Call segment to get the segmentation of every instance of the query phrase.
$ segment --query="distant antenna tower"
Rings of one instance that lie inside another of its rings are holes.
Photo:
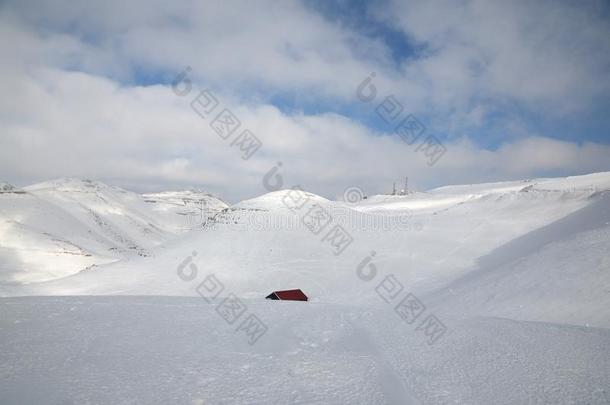
[[[396,195],[396,184],[397,183],[393,182],[393,188],[392,195]]]
[[[408,192],[408,176],[405,177],[404,193],[405,195],[408,194],[409,190]]]

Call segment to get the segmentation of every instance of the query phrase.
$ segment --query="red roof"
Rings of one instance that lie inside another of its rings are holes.
[[[308,301],[308,297],[299,289],[291,289],[293,290],[288,290],[276,291],[272,292],[269,296],[265,297],[268,299],[279,300],[306,301]]]

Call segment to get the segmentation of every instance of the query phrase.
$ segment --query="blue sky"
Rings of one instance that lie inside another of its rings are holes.
[[[505,139],[506,135],[502,128],[504,121],[515,118],[532,131],[559,139],[580,142],[591,142],[610,143],[610,95],[602,95],[588,108],[577,115],[569,114],[549,117],[529,110],[518,103],[502,102],[496,111],[488,116],[485,124],[471,130],[468,134],[478,143],[487,148],[497,148]],[[340,0],[326,1],[312,0],[304,1],[306,5],[332,22],[352,29],[363,35],[383,42],[390,50],[393,60],[398,68],[401,64],[424,57],[428,46],[423,42],[418,43],[401,31],[375,17],[373,9],[387,7],[389,1],[371,2],[356,0]],[[358,103],[349,106],[323,105],[313,102],[299,102],[298,97],[294,95],[272,98],[271,102],[280,108],[289,110],[300,109],[312,113],[318,113],[326,109],[346,115],[382,132],[386,131],[387,125],[368,109],[358,108]],[[597,10],[607,18],[609,8],[607,4]],[[438,133],[443,138],[451,137],[451,133]],[[431,124],[433,129],[434,117],[425,117]],[[610,64],[605,72],[610,76]],[[497,100],[487,100],[494,105]]]
[[[355,31],[365,36],[380,40],[389,47],[394,62],[397,66],[409,59],[415,58],[426,49],[425,43],[415,43],[415,41],[409,39],[405,33],[397,29],[375,17],[373,10],[380,8],[387,7],[389,2],[385,1],[369,2],[371,1],[351,0],[344,1],[336,0],[327,1],[317,0],[308,0],[303,3],[313,11],[320,14],[334,24],[338,24]]]
[[[3,86],[12,97],[3,99],[1,169],[3,180],[24,184],[61,176],[89,176],[143,191],[196,186],[236,199],[262,193],[260,178],[278,161],[284,162],[286,182],[303,184],[310,190],[331,198],[355,184],[371,193],[385,191],[389,183],[408,174],[420,190],[458,181],[465,183],[610,170],[610,40],[609,4],[601,1],[576,2],[428,1],[381,0],[372,2],[344,0],[181,2],[133,2],[73,3],[66,1],[29,0],[4,2],[0,11]],[[208,87],[265,144],[259,154],[244,162],[191,110],[190,103],[196,92]],[[434,166],[393,133],[393,125],[386,124],[374,113],[378,103],[391,94],[405,107],[402,116],[413,114],[426,126],[426,134],[437,136],[448,151]],[[176,97],[170,83],[188,65],[194,90],[186,97]],[[378,95],[374,102],[362,103],[356,96],[356,88],[372,71]]]

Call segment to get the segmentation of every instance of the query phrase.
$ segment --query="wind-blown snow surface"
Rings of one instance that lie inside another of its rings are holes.
[[[296,209],[289,191],[274,192],[233,206],[218,213],[204,228],[167,240],[147,257],[136,256],[48,282],[1,284],[0,329],[0,403],[12,403],[424,403],[510,404],[515,403],[610,403],[610,192],[610,172],[560,179],[543,179],[465,186],[451,186],[405,196],[375,196],[352,206],[311,195],[304,209]],[[312,298],[309,303],[272,302],[261,299],[274,289],[301,288]],[[338,256],[323,235],[337,223],[349,233],[354,241]],[[315,203],[330,215],[330,225],[317,235],[306,227],[308,208]],[[218,304],[233,294],[241,299],[246,311],[232,323],[225,322]],[[401,318],[394,308],[410,293],[426,308],[417,319]],[[266,324],[267,332],[251,346],[241,324],[251,314]],[[442,336],[431,333],[425,322],[432,314],[447,327]],[[403,286],[393,300],[386,290],[388,279]],[[216,298],[205,291],[211,287],[224,286]]]

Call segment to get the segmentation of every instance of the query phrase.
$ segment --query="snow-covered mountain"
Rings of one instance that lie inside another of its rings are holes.
[[[246,297],[261,297],[267,289],[287,287],[297,284],[307,289],[317,299],[328,302],[341,302],[355,294],[363,301],[377,299],[374,290],[354,276],[354,267],[375,250],[375,263],[387,273],[394,273],[422,294],[434,291],[468,274],[477,267],[478,261],[509,242],[556,222],[603,199],[603,191],[610,188],[610,176],[599,176],[582,176],[578,187],[574,187],[571,181],[544,180],[452,187],[387,199],[383,196],[373,197],[358,204],[348,204],[330,201],[310,193],[303,193],[308,202],[299,210],[291,210],[291,191],[278,191],[238,203],[218,213],[202,231],[188,234],[157,252],[153,257],[114,263],[52,284],[36,286],[44,293],[101,294],[119,290],[126,294],[196,295],[195,285],[185,285],[170,269],[197,250],[196,262],[202,272],[220,272],[231,285],[234,292]],[[334,224],[345,228],[353,240],[344,253],[337,256],[328,242],[320,241]],[[328,227],[316,235],[306,226],[308,210],[315,205],[323,208],[330,218]],[[515,250],[513,259],[519,259],[524,250]]]
[[[4,182],[0,182],[0,193],[15,193],[21,191],[17,189],[12,185],[8,183]]]
[[[172,239],[185,230],[177,224],[186,223],[180,210],[163,207],[165,194],[161,193],[157,205],[150,204],[151,198],[88,179],[66,178],[33,185],[19,190],[4,182],[0,194],[0,227],[2,234],[0,245],[0,280],[5,283],[16,284],[38,282],[60,278],[103,264],[136,257],[151,256],[155,248]],[[224,204],[213,198],[205,196],[215,209]]]
[[[0,195],[5,236],[14,234],[5,229],[19,229],[18,235],[31,235],[30,246],[49,244],[35,224],[43,224],[60,236],[95,253],[104,253],[107,245],[81,242],[90,229],[127,251],[131,250],[96,222],[94,212],[115,230],[147,251],[147,255],[114,256],[90,270],[44,281],[39,270],[33,284],[22,266],[20,276],[0,284],[0,296],[27,296],[1,299],[0,341],[11,341],[5,351],[25,353],[50,368],[73,350],[95,350],[93,380],[117,388],[116,392],[75,390],[76,402],[157,401],[191,403],[499,403],[610,403],[610,210],[610,172],[581,176],[446,187],[400,196],[374,196],[355,204],[331,201],[314,194],[289,190],[277,191],[227,207],[203,197],[215,210],[197,231],[180,233],[173,218],[184,214],[202,194],[162,193],[143,197],[93,182],[25,188],[25,194]],[[70,375],[91,372],[91,362],[79,360],[55,370],[58,388],[49,390],[54,395],[70,388]],[[272,302],[263,300],[272,290],[302,288],[311,298],[309,303]],[[61,323],[53,338],[68,345],[58,344],[56,356],[40,350],[47,329],[35,329],[55,316]],[[265,324],[266,333],[251,346],[241,324],[252,313]],[[237,298],[245,314],[235,322],[223,319],[222,304]],[[15,381],[37,373],[11,359],[6,381]],[[10,268],[9,252],[23,252],[26,244],[11,236],[11,248],[3,247],[3,268]],[[25,332],[35,348],[19,346]],[[122,385],[118,382],[132,375],[138,384]],[[431,318],[441,322],[444,329],[430,327]],[[122,360],[119,376],[114,362],[105,358]],[[137,231],[149,223],[150,233]],[[149,364],[162,365],[151,373]],[[9,398],[28,399],[21,393]],[[44,219],[53,212],[53,221]]]
[[[150,205],[150,209],[155,213],[158,220],[163,222],[165,226],[177,232],[199,229],[211,220],[217,213],[230,206],[217,197],[199,190],[185,190],[183,191],[170,191],[164,192],[143,194],[144,201]]]

